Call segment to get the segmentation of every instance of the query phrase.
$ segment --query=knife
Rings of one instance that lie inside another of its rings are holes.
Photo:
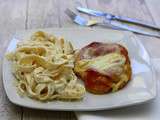
[[[106,24],[110,24],[115,27],[120,28],[123,30],[131,31],[132,32],[143,35],[154,37],[160,38],[160,35],[157,33],[153,33],[141,30],[142,29],[139,29],[129,26],[125,24],[125,25],[121,23],[117,23],[112,21],[108,21],[107,23],[106,21]]]
[[[89,8],[77,7],[77,10],[84,13],[95,16],[100,17],[104,17],[109,20],[116,20],[124,22],[126,22],[139,25],[153,29],[158,30],[160,30],[160,28],[155,25],[145,22],[131,18],[122,16],[119,16],[108,13],[100,11],[88,9]]]

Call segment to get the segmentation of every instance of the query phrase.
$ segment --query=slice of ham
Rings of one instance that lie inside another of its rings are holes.
[[[126,56],[127,58],[128,54],[128,53],[126,49],[126,47],[125,49],[122,45],[115,43],[109,43],[111,44],[106,43],[96,42],[92,42],[92,43],[88,45],[81,49],[79,55],[79,59],[88,59],[88,58],[90,59],[95,57],[102,56],[109,53],[116,52],[120,53]]]

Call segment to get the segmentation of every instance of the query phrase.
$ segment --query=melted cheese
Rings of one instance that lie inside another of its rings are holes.
[[[123,69],[122,68],[126,61],[126,60],[125,56],[122,55],[118,53],[112,53],[102,56],[97,57],[92,59],[85,59],[78,61],[77,65],[76,63],[75,71],[79,72],[83,72],[90,68],[91,69],[93,69],[103,74],[106,74],[107,71],[112,70],[112,72],[117,72],[121,73]]]

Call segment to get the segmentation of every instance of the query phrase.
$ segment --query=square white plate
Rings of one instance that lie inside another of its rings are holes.
[[[40,29],[42,30],[56,35],[57,36],[63,36],[66,40],[70,40],[76,48],[80,48],[94,41],[111,42],[115,42],[125,45],[128,50],[131,61],[133,74],[132,78],[126,87],[121,90],[117,92],[103,95],[95,95],[87,92],[83,100],[81,101],[70,102],[58,101],[53,101],[45,103],[33,100],[27,97],[20,97],[17,93],[16,88],[13,83],[14,83],[14,78],[11,72],[11,62],[7,61],[5,57],[3,63],[3,81],[5,90],[8,97],[11,102],[18,105],[31,108],[51,110],[55,110],[76,111],[92,111],[97,110],[110,109],[119,107],[132,105],[145,102],[155,98],[156,94],[156,83],[154,73],[151,64],[149,56],[142,44],[138,41],[134,35],[128,32],[117,31],[113,30],[103,29],[98,29],[76,28],[55,28],[53,29]],[[8,47],[6,52],[13,51],[16,47],[17,41],[25,40],[29,39],[30,35],[37,30],[31,30],[25,31],[17,32],[10,43]]]

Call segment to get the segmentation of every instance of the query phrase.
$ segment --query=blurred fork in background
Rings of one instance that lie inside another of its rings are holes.
[[[119,29],[124,30],[122,29],[107,23],[106,21],[106,23],[100,22],[99,22],[96,20],[88,20],[85,18],[76,14],[72,11],[70,9],[66,9],[65,12],[76,24],[83,26],[89,26],[87,27],[97,25],[102,26],[113,29]]]

